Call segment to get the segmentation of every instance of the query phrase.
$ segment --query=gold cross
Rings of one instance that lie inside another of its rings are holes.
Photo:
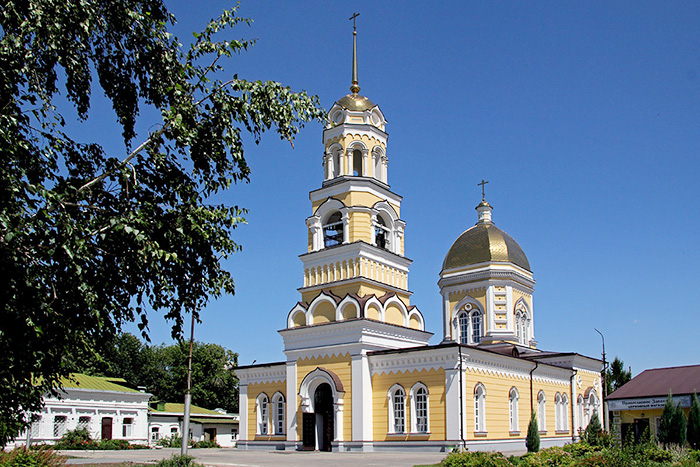
[[[489,182],[482,179],[481,183],[476,184],[482,187],[482,201],[485,201],[485,184],[489,183]]]
[[[349,19],[349,20],[353,20],[353,29],[356,30],[356,26],[355,22],[356,17],[357,17],[361,14],[357,13],[354,13]]]

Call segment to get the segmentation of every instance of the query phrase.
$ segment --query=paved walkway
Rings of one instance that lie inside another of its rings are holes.
[[[194,456],[197,462],[209,466],[232,467],[356,467],[411,467],[415,465],[436,464],[446,457],[446,453],[416,452],[383,452],[375,453],[359,452],[337,453],[289,451],[253,451],[224,448],[220,449],[190,449],[189,454]],[[117,451],[63,451],[62,454],[69,456],[67,464],[96,464],[129,462],[140,463],[152,463],[179,453],[179,449]]]

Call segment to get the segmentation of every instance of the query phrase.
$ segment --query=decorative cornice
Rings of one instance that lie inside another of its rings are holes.
[[[260,384],[276,382],[282,382],[286,381],[286,364],[284,363],[273,364],[273,365],[235,369],[234,371],[238,377],[240,385],[256,384]]]
[[[531,293],[534,288],[535,281],[516,270],[496,270],[489,268],[484,270],[470,271],[463,272],[455,275],[443,276],[438,282],[438,286],[442,289],[453,286],[458,285],[474,284],[473,287],[478,287],[477,282],[483,282],[490,285],[494,281],[512,281],[520,285],[526,289],[522,292]]]
[[[328,289],[341,285],[357,282],[361,282],[370,285],[376,286],[386,290],[387,291],[409,296],[413,294],[413,292],[381,282],[361,276],[330,282],[326,282],[317,285],[297,288],[297,290],[302,293],[310,291]]]
[[[356,192],[366,192],[374,195],[381,199],[385,199],[398,206],[402,200],[401,196],[391,191],[389,185],[371,177],[343,175],[324,182],[322,188],[311,191],[309,195],[312,203],[323,200],[329,197],[340,195],[351,191]]]
[[[304,253],[299,256],[303,263],[305,268],[312,267],[316,265],[324,265],[330,262],[335,262],[350,259],[355,259],[355,257],[376,261],[403,271],[407,273],[412,261],[411,259],[362,241],[355,241],[355,242],[343,244],[310,252]]]

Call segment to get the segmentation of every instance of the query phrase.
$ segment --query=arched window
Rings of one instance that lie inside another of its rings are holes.
[[[362,168],[363,164],[362,157],[362,151],[358,149],[354,149],[352,152],[353,171],[353,175],[358,176],[364,175]]]
[[[509,408],[510,432],[519,432],[519,417],[518,412],[519,394],[516,388],[514,387],[510,389],[509,398]]]
[[[529,341],[529,319],[526,312],[523,310],[516,310],[515,315],[515,325],[516,337],[519,344],[524,345],[528,345]]]
[[[484,386],[480,383],[476,385],[474,392],[474,411],[475,425],[474,431],[478,433],[479,432],[486,432],[485,421],[485,402],[486,392]]]
[[[569,403],[568,396],[564,392],[561,399],[561,425],[560,429],[563,431],[568,431],[568,425]]]
[[[459,338],[459,342],[463,344],[477,344],[481,341],[483,333],[483,315],[480,310],[473,305],[469,303],[464,306],[462,311],[458,314]]]
[[[429,431],[428,404],[428,391],[425,385],[418,383],[411,389],[411,407],[412,431],[416,433],[426,433]]]
[[[599,416],[598,409],[598,399],[595,390],[591,390],[587,401],[586,414],[586,425],[583,427],[586,428],[594,416]]]
[[[557,392],[555,395],[555,430],[562,430],[562,425],[561,421],[562,415],[561,416],[562,400],[561,395]]]
[[[272,400],[273,412],[273,421],[274,425],[273,430],[275,435],[281,435],[285,433],[285,400],[284,395],[278,392],[274,395]]]
[[[406,429],[406,416],[405,405],[406,401],[404,388],[399,385],[394,385],[389,392],[389,433],[405,433]]]
[[[257,434],[264,435],[268,434],[269,401],[268,397],[265,393],[261,393],[258,397],[256,402],[257,424]]]
[[[373,150],[374,166],[374,178],[381,181],[382,179],[382,155],[381,151],[377,150],[375,150],[374,152]]]
[[[385,249],[389,248],[390,240],[390,230],[387,226],[386,223],[382,217],[378,215],[377,220],[374,226],[375,228],[375,243],[377,247]]]
[[[544,392],[540,391],[538,395],[538,425],[539,431],[546,431],[546,400]]]
[[[323,226],[324,240],[324,246],[327,247],[338,245],[343,243],[344,235],[344,228],[342,216],[340,212],[336,212],[331,215]]]
[[[577,401],[578,428],[579,430],[583,430],[586,426],[586,422],[584,418],[584,400],[582,395],[579,395]]]

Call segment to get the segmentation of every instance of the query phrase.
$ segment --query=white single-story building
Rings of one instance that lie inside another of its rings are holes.
[[[228,414],[222,410],[209,410],[191,404],[190,415],[190,437],[194,442],[205,441],[214,441],[222,447],[235,447],[238,439],[239,427],[239,414]],[[160,440],[168,437],[181,436],[181,426],[184,415],[184,404],[178,403],[152,402],[150,409],[149,423],[150,443],[155,445]]]

